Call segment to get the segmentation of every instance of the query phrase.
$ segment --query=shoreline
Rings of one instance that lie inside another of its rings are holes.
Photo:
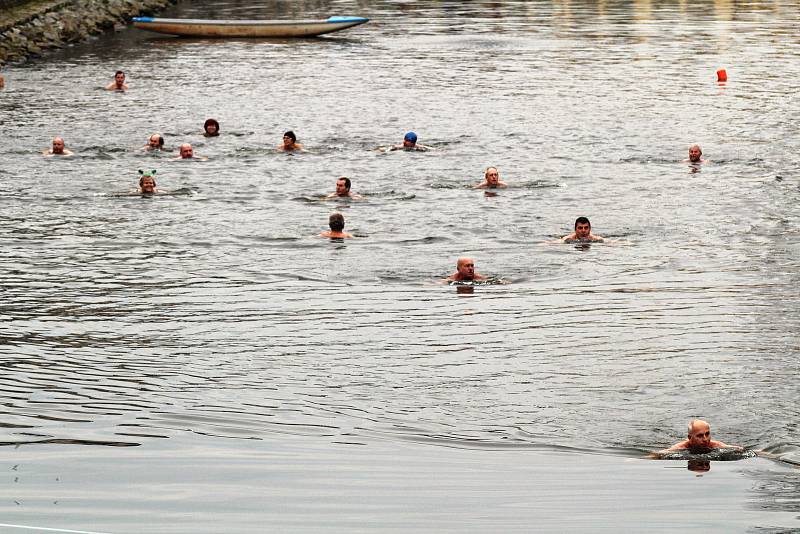
[[[0,17],[0,66],[13,62],[22,62],[31,57],[39,56],[49,50],[60,48],[70,43],[83,41],[90,36],[101,32],[120,24],[126,24],[131,17],[151,13],[174,3],[178,0],[107,0],[100,2],[93,0],[27,0],[4,10]]]

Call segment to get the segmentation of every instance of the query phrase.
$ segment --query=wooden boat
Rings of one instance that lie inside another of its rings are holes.
[[[333,17],[323,20],[229,20],[174,19],[143,17],[134,17],[133,22],[135,27],[155,32],[181,36],[202,37],[262,37],[273,38],[296,37],[307,37],[320,35],[341,30],[365,23],[370,19],[359,17]]]

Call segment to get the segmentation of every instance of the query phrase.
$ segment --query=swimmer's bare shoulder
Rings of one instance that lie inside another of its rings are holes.
[[[66,157],[74,156],[74,152],[70,150],[65,148],[62,153],[58,154],[53,153],[51,149],[46,149],[41,153],[46,157],[53,157],[57,156]]]
[[[317,235],[321,237],[334,239],[349,238],[355,237],[351,234],[343,232],[324,231]]]
[[[587,237],[580,238],[574,233],[563,237],[557,242],[568,243],[605,242],[605,238],[592,234]]]

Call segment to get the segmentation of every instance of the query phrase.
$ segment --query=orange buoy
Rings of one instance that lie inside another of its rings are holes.
[[[725,69],[718,69],[717,72],[718,82],[723,82],[727,81],[727,73]]]

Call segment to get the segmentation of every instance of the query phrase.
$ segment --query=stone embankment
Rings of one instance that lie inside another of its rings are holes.
[[[0,66],[11,61],[21,60],[33,55],[39,55],[48,49],[62,47],[68,43],[82,41],[92,34],[100,32],[117,24],[126,24],[130,17],[145,14],[151,14],[155,11],[175,2],[175,0],[0,0]]]

